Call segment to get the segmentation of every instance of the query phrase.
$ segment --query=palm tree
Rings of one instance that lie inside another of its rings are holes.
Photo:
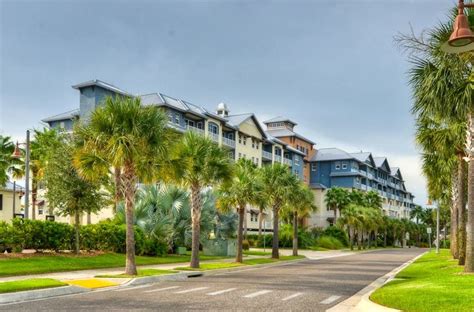
[[[463,55],[445,54],[440,48],[443,43],[448,40],[452,27],[452,22],[439,25],[430,31],[427,36],[418,38],[413,35],[399,37],[398,41],[402,47],[409,51],[413,67],[410,73],[414,99],[413,112],[417,118],[440,116],[450,119],[467,121],[467,136],[466,140],[468,167],[468,212],[466,230],[466,259],[465,272],[474,272],[474,179],[469,178],[474,176],[474,121],[472,85],[474,81],[472,77],[472,53],[467,53]],[[458,190],[451,195],[456,196],[460,188],[455,182],[459,181],[459,176],[452,185]],[[467,10],[467,16],[472,22],[474,18],[471,10]],[[452,216],[455,224],[458,215],[453,207]],[[456,235],[451,235],[454,240]],[[458,203],[462,199],[456,199]],[[452,207],[460,206],[456,204]]]
[[[353,250],[354,242],[356,231],[360,226],[360,207],[354,204],[349,204],[343,211],[341,216],[338,221],[338,225],[341,227],[346,227],[348,232],[349,240],[349,246],[351,250]]]
[[[410,218],[416,220],[416,224],[419,224],[419,220],[420,221],[423,214],[423,209],[422,207],[417,205],[417,206],[410,211]]]
[[[243,236],[243,228],[247,205],[257,202],[257,195],[259,191],[259,186],[258,179],[256,179],[257,172],[255,164],[248,159],[241,158],[236,164],[234,168],[234,175],[230,183],[223,185],[220,190],[218,200],[218,206],[224,210],[229,210],[229,208],[236,208],[239,216],[239,219],[237,235],[237,243],[236,262],[242,263],[243,259],[243,252],[242,248]]]
[[[231,162],[226,151],[221,148],[208,138],[199,135],[193,132],[187,132],[176,146],[170,162],[170,179],[188,189],[191,196],[192,218],[192,253],[190,267],[199,268],[200,225],[200,220],[202,204],[202,191],[207,188],[219,185],[231,181],[233,175]]]
[[[9,174],[12,174],[14,178],[20,178],[23,174],[23,163],[21,160],[13,158],[12,155],[14,151],[15,147],[14,143],[12,142],[10,137],[6,136],[0,136],[0,186],[4,186],[9,179]]]
[[[325,196],[325,200],[326,204],[334,213],[334,224],[336,224],[337,220],[337,216],[338,210],[344,209],[345,206],[350,202],[349,193],[347,190],[339,187],[331,187],[327,192]]]
[[[286,203],[294,186],[296,181],[286,165],[278,163],[276,163],[271,166],[265,166],[259,169],[262,188],[262,196],[266,197],[268,201],[268,206],[272,208],[273,216],[273,230],[272,253],[272,258],[277,259],[279,258],[279,218],[280,210]]]
[[[371,190],[364,194],[363,200],[364,202],[364,206],[372,208],[381,209],[382,209],[382,199],[380,195],[375,191]]]
[[[78,146],[75,158],[75,165],[81,175],[89,179],[97,179],[109,176],[109,167],[121,168],[122,174],[121,178],[125,197],[126,213],[126,266],[125,273],[129,275],[136,275],[134,230],[133,221],[134,205],[138,182],[152,182],[156,178],[162,159],[168,155],[170,140],[169,130],[167,130],[167,117],[155,106],[141,106],[140,98],[114,97],[108,97],[103,105],[92,112],[89,123],[78,125],[75,130],[78,140]]]
[[[293,233],[292,248],[293,246],[293,256],[298,256],[298,225],[299,219],[308,216],[312,212],[318,210],[314,203],[314,193],[303,183],[299,181],[297,177],[293,175],[295,181],[291,182],[291,185],[293,185],[293,189],[289,194],[287,202],[285,203],[285,207],[288,211],[292,217]]]

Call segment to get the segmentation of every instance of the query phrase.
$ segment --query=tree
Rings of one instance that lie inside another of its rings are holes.
[[[193,132],[187,132],[176,146],[172,154],[172,158],[170,164],[169,178],[173,181],[183,186],[189,190],[191,196],[192,218],[192,253],[190,267],[199,269],[200,222],[202,203],[201,193],[205,188],[217,186],[230,181],[233,175],[232,168],[228,153],[208,138],[199,135]]]
[[[348,232],[349,240],[349,246],[351,250],[353,250],[354,240],[357,228],[360,228],[361,216],[360,217],[361,212],[360,207],[354,204],[349,204],[343,211],[341,216],[338,221],[338,225],[341,227],[346,227]]]
[[[242,248],[243,238],[243,227],[247,204],[248,205],[258,202],[258,194],[260,187],[256,176],[257,172],[256,167],[253,162],[248,159],[240,158],[234,167],[234,175],[230,182],[222,185],[219,192],[218,201],[218,206],[227,212],[230,208],[236,208],[239,218],[237,234],[237,243],[236,262],[243,263],[243,252]]]
[[[85,213],[95,212],[100,210],[103,206],[103,195],[100,190],[100,184],[95,182],[87,181],[80,176],[74,167],[72,160],[74,149],[73,143],[68,138],[56,136],[57,144],[53,145],[47,154],[51,155],[44,169],[44,175],[45,185],[47,189],[46,196],[49,205],[55,208],[57,213],[64,216],[74,216],[75,240],[75,251],[77,255],[80,251],[79,231],[80,227],[80,217]]]
[[[410,218],[416,220],[416,224],[419,224],[419,222],[421,219],[423,215],[423,209],[422,207],[417,205],[417,206],[410,211]]]
[[[93,111],[87,124],[84,123],[76,127],[75,131],[78,135],[79,147],[74,158],[75,165],[81,175],[91,180],[102,179],[109,176],[109,168],[120,168],[121,173],[121,185],[125,196],[126,214],[126,266],[125,273],[129,275],[136,275],[134,230],[133,225],[133,210],[138,181],[145,183],[155,181],[169,152],[169,147],[172,141],[170,131],[167,127],[167,118],[157,106],[141,106],[140,98],[132,98],[116,96],[115,98],[108,97],[103,105]]]
[[[305,184],[298,180],[297,176],[294,176],[295,181],[291,182],[293,188],[290,192],[285,205],[285,209],[287,209],[289,213],[292,217],[293,235],[293,240],[292,244],[293,250],[293,256],[298,256],[298,227],[299,219],[308,216],[310,212],[318,210],[314,203],[314,194]]]
[[[15,147],[14,143],[12,142],[10,137],[6,136],[0,136],[0,186],[4,186],[8,182],[9,178],[9,174],[12,174],[16,178],[20,178],[23,174],[24,170],[22,170],[23,166],[23,161],[12,157]]]
[[[345,189],[338,187],[331,187],[327,192],[325,198],[326,205],[334,212],[334,224],[336,224],[337,220],[337,214],[339,210],[344,209],[346,205],[350,202],[349,192]]]
[[[286,165],[278,163],[276,163],[271,166],[264,166],[259,170],[262,187],[262,196],[266,197],[268,201],[268,206],[272,208],[273,216],[273,229],[272,252],[272,258],[277,259],[279,258],[279,218],[280,210],[286,203],[295,184],[295,177],[291,173]]]
[[[377,209],[382,209],[382,199],[380,195],[375,191],[371,190],[364,194],[363,200],[364,204],[364,206]]]

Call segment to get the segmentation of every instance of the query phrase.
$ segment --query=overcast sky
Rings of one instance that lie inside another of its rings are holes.
[[[371,151],[377,156],[387,156],[391,166],[400,166],[408,188],[415,194],[417,203],[426,204],[425,182],[421,174],[418,154],[413,138],[413,119],[409,112],[411,104],[410,89],[407,83],[408,62],[395,45],[392,37],[399,32],[409,33],[411,25],[417,33],[445,19],[455,1],[443,0],[372,0],[256,1],[76,1],[68,0],[48,1],[0,0],[0,63],[0,134],[21,138],[26,128],[39,127],[39,119],[77,108],[79,104],[79,93],[70,86],[91,79],[102,79],[134,94],[160,92],[184,99],[212,110],[221,100],[228,104],[232,113],[254,112],[261,121],[279,115],[286,116],[298,122],[297,131],[317,142],[317,148],[338,147],[349,151]]]

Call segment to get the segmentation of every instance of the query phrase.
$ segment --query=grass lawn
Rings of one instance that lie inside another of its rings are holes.
[[[30,279],[17,281],[1,282],[0,285],[0,293],[8,293],[13,292],[30,290],[37,289],[57,287],[63,286],[67,286],[67,284],[61,282],[53,279],[46,279],[38,278],[36,279]]]
[[[243,265],[239,263],[233,262],[223,262],[207,263],[201,264],[199,269],[195,269],[188,267],[178,267],[174,270],[197,271],[205,271],[210,270],[230,268],[243,266],[272,263],[282,261],[287,261],[305,258],[304,256],[281,256],[280,259],[265,258],[249,259],[244,259]]]
[[[431,312],[438,311],[474,311],[474,274],[462,274],[463,268],[457,265],[457,261],[451,259],[449,250],[441,250],[438,256],[434,251],[426,254],[398,274],[395,279],[373,293],[370,297],[372,301],[382,305],[406,311],[427,311]]]
[[[171,270],[150,269],[138,269],[138,275],[134,276],[129,275],[125,274],[109,275],[98,275],[95,277],[100,278],[123,278],[142,277],[150,276],[163,275],[168,274],[177,273],[177,271]]]
[[[257,250],[246,250],[248,251],[243,251],[243,254],[246,255],[263,256],[271,255],[271,251],[269,252],[265,252],[262,250],[263,251]]]
[[[108,253],[99,255],[89,256],[57,255],[36,256],[23,258],[8,258],[0,259],[0,277],[57,272],[104,268],[125,267],[125,254]],[[162,257],[155,257],[137,256],[136,261],[137,265],[148,265],[186,262],[190,261],[190,255],[169,255]],[[200,260],[210,260],[221,259],[224,257],[208,256],[201,255]]]

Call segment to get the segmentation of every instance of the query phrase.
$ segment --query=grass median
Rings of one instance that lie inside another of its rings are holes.
[[[427,311],[431,312],[440,311],[474,311],[474,274],[464,274],[461,266],[457,265],[457,260],[452,260],[450,254],[449,250],[442,250],[438,256],[434,251],[426,254],[400,272],[395,279],[373,293],[370,298],[372,301],[385,306],[406,311],[413,311],[420,312]]]
[[[107,254],[93,255],[94,256],[84,255],[77,256],[71,255],[52,255],[36,256],[21,258],[8,258],[0,259],[0,277],[36,274],[72,271],[91,269],[125,267],[125,254],[105,253]],[[190,261],[190,255],[169,255],[161,257],[136,256],[136,261],[137,265],[152,265],[159,264],[182,263]],[[223,257],[201,255],[200,260],[213,260],[222,259]]]
[[[43,278],[38,278],[36,279],[30,279],[14,281],[4,282],[0,282],[0,293],[8,293],[22,291],[38,289],[50,288],[63,286],[67,286],[67,284],[53,279]]]
[[[164,275],[169,274],[176,273],[179,271],[171,270],[150,269],[138,269],[138,273],[136,276],[124,274],[108,275],[107,274],[94,276],[100,278],[127,278],[144,277],[151,276]]]
[[[174,270],[187,271],[206,271],[211,270],[232,268],[262,264],[265,264],[302,259],[306,257],[302,256],[280,256],[280,259],[265,258],[245,259],[243,263],[229,262],[224,262],[204,263],[200,264],[200,268],[198,269],[187,267],[178,267]]]

